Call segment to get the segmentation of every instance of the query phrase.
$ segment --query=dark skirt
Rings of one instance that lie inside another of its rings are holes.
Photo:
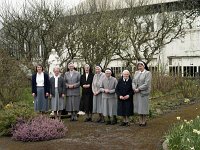
[[[130,99],[124,100],[119,100],[118,98],[118,108],[117,112],[118,116],[132,116],[133,114],[133,100],[131,97]]]
[[[80,105],[80,111],[82,111],[86,113],[92,113],[93,109],[93,95],[91,94],[84,94],[83,96],[82,94]]]

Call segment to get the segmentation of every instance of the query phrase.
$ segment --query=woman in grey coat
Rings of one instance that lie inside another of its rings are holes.
[[[116,78],[111,76],[112,75],[112,71],[110,69],[106,69],[105,73],[106,77],[107,78],[104,78],[101,84],[101,86],[100,91],[102,92],[103,108],[103,115],[108,117],[108,120],[106,122],[107,126],[109,124],[111,124],[113,125],[117,123],[117,117],[116,119],[117,111],[117,97],[115,91],[115,89],[117,85],[117,80]],[[112,121],[111,119],[112,116]]]
[[[149,97],[151,89],[151,83],[152,77],[151,73],[148,68],[146,64],[142,61],[140,61],[139,63],[138,61],[137,67],[138,71],[136,71],[134,77],[133,76],[132,87],[133,89],[135,94],[134,95],[134,112],[140,115],[139,120],[139,125],[142,126],[146,126],[146,117],[149,113]]]
[[[105,122],[104,119],[102,112],[103,112],[103,108],[102,93],[100,90],[100,86],[102,81],[105,77],[105,75],[102,71],[102,70],[101,66],[98,66],[98,64],[95,68],[96,75],[95,73],[92,84],[93,98],[93,113],[98,113],[99,115],[99,117],[96,122],[99,123],[103,123]]]
[[[60,71],[59,67],[55,67],[53,70],[54,72],[54,76],[50,78],[50,89],[51,105],[51,110],[55,112],[54,113],[55,118],[61,119],[61,112],[64,108],[64,101],[65,91],[65,87],[64,80],[62,76],[60,76]]]
[[[71,112],[71,121],[77,121],[77,112],[79,111],[80,99],[80,74],[79,72],[74,70],[74,65],[73,63],[69,63],[68,65],[69,71],[65,73],[64,78],[66,90],[66,111]]]

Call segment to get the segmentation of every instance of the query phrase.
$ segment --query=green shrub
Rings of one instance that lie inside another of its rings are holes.
[[[189,121],[186,120],[182,121],[178,124],[173,127],[167,134],[166,139],[168,144],[168,148],[171,150],[187,150],[192,149],[199,150],[200,148],[200,119],[198,115],[197,118],[193,120]]]
[[[191,98],[198,97],[199,95],[200,90],[197,80],[185,79],[186,80],[182,80],[177,87],[178,87],[178,88],[182,94],[185,98]]]
[[[31,106],[27,104],[22,102],[17,102],[19,103],[7,104],[0,112],[0,136],[3,135],[5,135],[6,136],[11,134],[11,130],[12,126],[16,124],[17,119],[20,118],[28,119],[34,116],[35,114],[32,106]]]

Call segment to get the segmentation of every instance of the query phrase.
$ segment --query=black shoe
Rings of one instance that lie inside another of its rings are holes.
[[[92,122],[92,118],[88,118],[88,122]]]
[[[111,123],[111,125],[113,125],[117,124],[117,120],[113,120]]]
[[[126,126],[126,122],[121,122],[120,126]]]
[[[106,121],[106,125],[110,125],[111,123],[111,121]]]
[[[101,123],[105,123],[105,120],[103,119],[99,122]]]
[[[100,118],[98,119],[97,119],[96,123],[99,123],[103,120]]]
[[[130,123],[128,122],[126,122],[126,126],[130,126]]]
[[[89,118],[87,118],[83,121],[85,122],[89,122]]]
[[[70,121],[74,121],[74,118],[71,118]]]
[[[146,127],[147,125],[146,121],[145,123],[140,125],[142,127]]]

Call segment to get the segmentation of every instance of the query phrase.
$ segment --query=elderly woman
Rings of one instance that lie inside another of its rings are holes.
[[[133,96],[132,83],[132,79],[130,77],[130,72],[128,70],[124,70],[122,74],[122,78],[120,79],[119,80],[116,89],[116,91],[118,99],[118,109],[117,113],[118,115],[123,117],[123,121],[120,126],[129,126],[129,116],[132,116],[133,114]]]
[[[93,104],[93,100],[92,83],[94,75],[91,70],[90,66],[87,63],[84,67],[84,72],[82,76],[81,74],[80,84],[82,88],[82,94],[80,106],[80,110],[85,112],[86,114],[85,122],[89,122],[92,121],[92,116]]]
[[[100,91],[102,92],[103,106],[103,115],[106,117],[108,117],[108,120],[106,121],[106,125],[113,124],[111,125],[117,124],[117,117],[116,119],[117,111],[117,99],[115,91],[115,89],[117,85],[117,80],[116,78],[111,76],[112,74],[112,73],[111,69],[106,69],[105,72],[106,77],[102,80]],[[112,116],[112,121],[111,119]]]
[[[102,70],[101,66],[98,66],[98,64],[95,68],[96,75],[95,73],[92,84],[93,98],[93,113],[98,113],[99,115],[99,117],[96,122],[99,123],[103,123],[105,122],[103,114],[102,115],[103,109],[102,93],[100,90],[100,86],[102,81],[105,77],[105,75],[102,71]]]
[[[55,112],[54,113],[55,118],[61,119],[61,112],[64,108],[64,101],[65,91],[65,87],[64,80],[62,76],[60,76],[60,71],[59,67],[55,67],[53,70],[54,74],[54,76],[50,78],[50,97],[52,98],[51,101],[51,110]]]
[[[71,117],[70,121],[77,121],[77,112],[79,111],[80,99],[80,76],[79,72],[75,71],[74,67],[75,68],[73,63],[69,63],[68,66],[69,71],[66,72],[64,76],[64,80],[66,89],[66,111],[67,111],[71,113]]]
[[[40,112],[43,113],[47,111],[48,111],[48,98],[50,90],[50,85],[49,78],[48,74],[45,73],[42,65],[38,64],[36,67],[36,73],[32,75],[32,95],[34,98],[34,109],[36,112]]]
[[[151,73],[148,68],[146,64],[142,61],[140,61],[139,63],[138,61],[137,67],[138,71],[136,71],[132,82],[132,87],[135,94],[134,95],[134,112],[138,114],[139,114],[139,125],[142,126],[146,126],[146,117],[149,113],[149,97],[151,89],[151,83],[152,77]]]

